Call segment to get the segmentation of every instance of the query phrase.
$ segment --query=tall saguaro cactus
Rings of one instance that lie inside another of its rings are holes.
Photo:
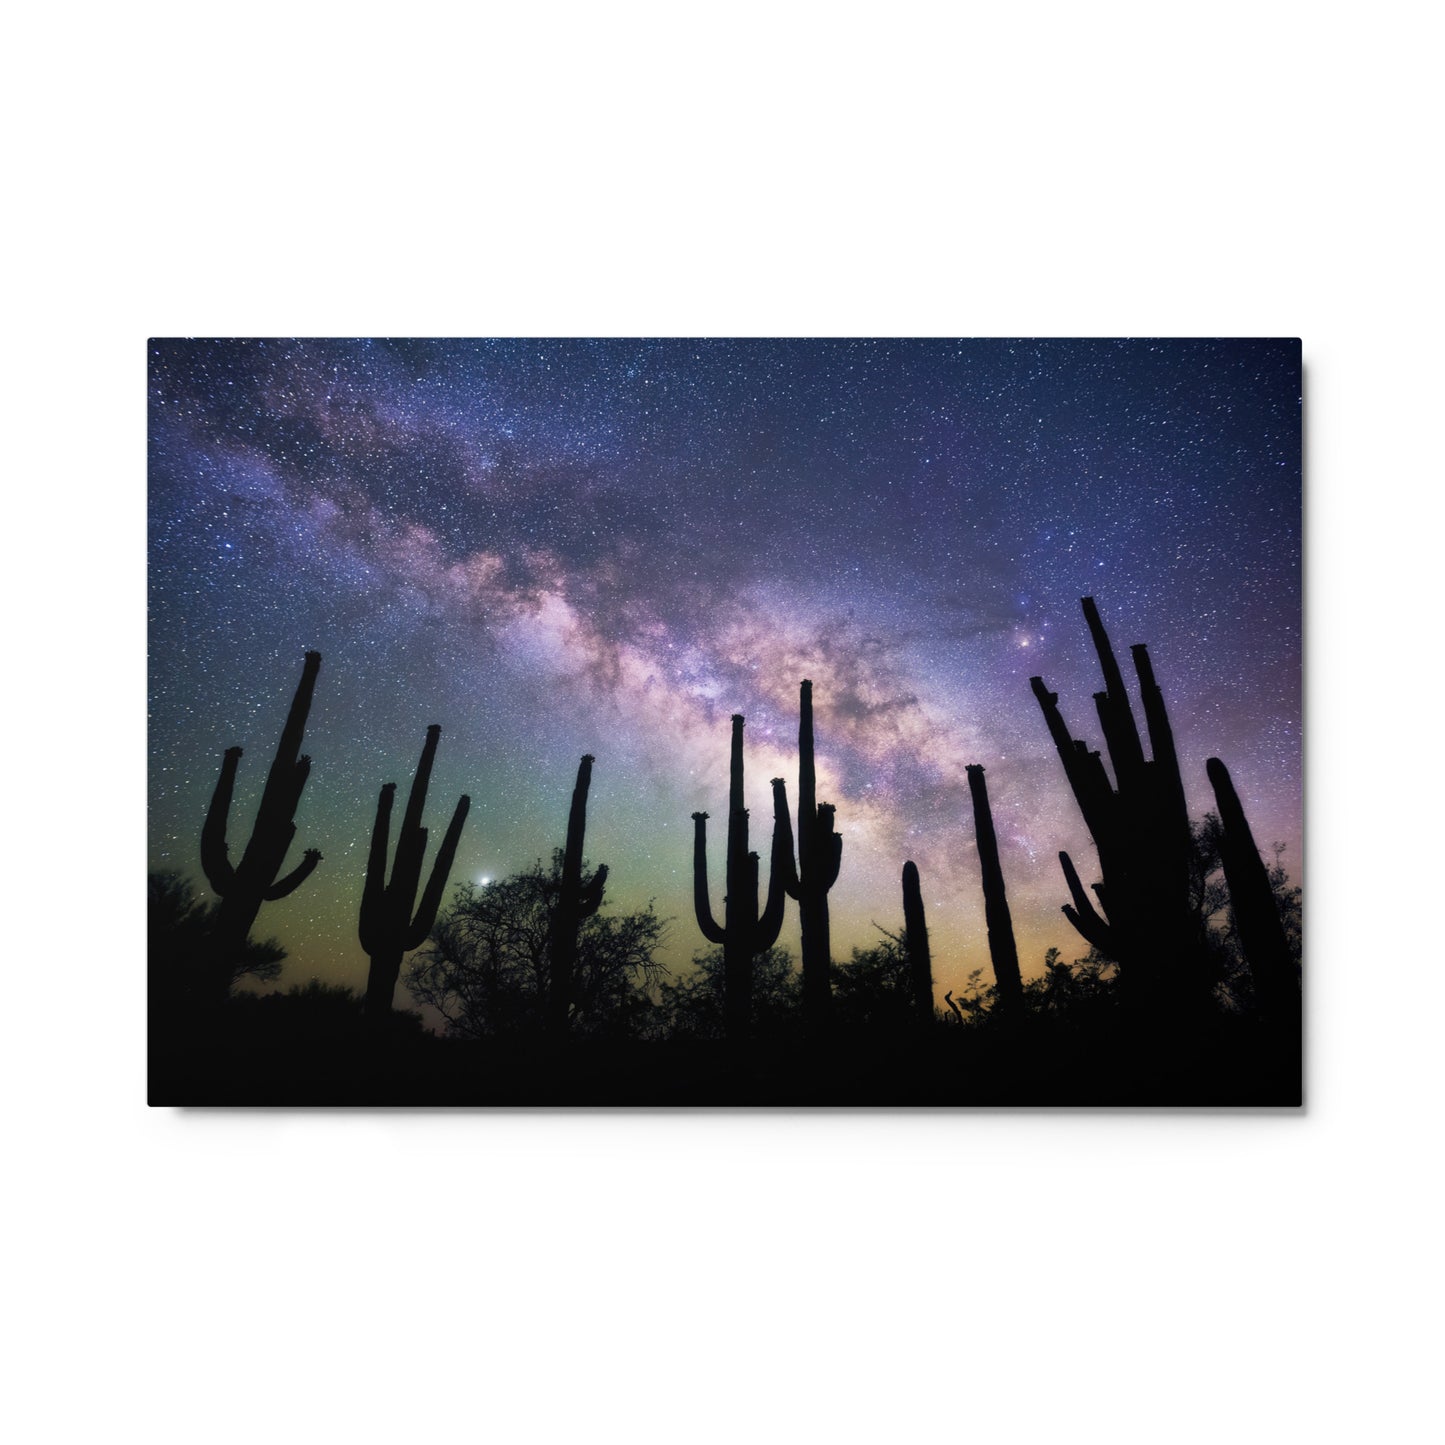
[[[908,960],[911,992],[914,1009],[920,1022],[931,1023],[934,1015],[933,989],[931,958],[919,872],[912,860],[905,862],[902,872],[902,885],[904,908],[904,938]]]
[[[550,945],[550,985],[549,1010],[551,1031],[560,1036],[566,1034],[571,1003],[580,924],[597,912],[601,904],[608,871],[606,865],[600,866],[592,878],[584,882],[582,872],[587,803],[594,759],[591,754],[583,756],[579,765],[570,811],[560,891],[553,915]]]
[[[321,860],[319,850],[307,849],[300,864],[283,878],[276,878],[297,831],[293,819],[310,770],[310,757],[299,754],[321,661],[319,652],[309,652],[267,778],[252,832],[238,864],[231,865],[226,837],[227,822],[242,748],[234,746],[225,752],[221,772],[210,803],[201,836],[201,865],[210,885],[221,899],[213,924],[217,952],[217,987],[222,994],[230,988],[232,956],[246,939],[263,902],[277,900],[290,894],[307,878]]]
[[[1191,840],[1184,790],[1172,730],[1145,645],[1131,648],[1153,757],[1146,759],[1119,667],[1092,598],[1083,598],[1082,606],[1105,680],[1105,690],[1093,696],[1114,772],[1112,784],[1098,753],[1071,737],[1058,709],[1058,695],[1048,691],[1041,676],[1030,680],[1098,854],[1104,883],[1094,886],[1100,909],[1089,901],[1070,858],[1059,855],[1074,904],[1063,910],[1086,940],[1119,964],[1126,993],[1144,1013],[1186,1015],[1207,1006],[1211,986],[1204,960],[1200,924],[1189,903]]]
[[[1221,857],[1240,945],[1249,965],[1261,1016],[1271,1025],[1291,1032],[1301,1029],[1300,981],[1268,875],[1227,768],[1218,758],[1209,758],[1206,767],[1219,809],[1222,827]]]
[[[987,935],[1000,1006],[1016,1013],[1022,1007],[1023,997],[1021,975],[983,766],[975,764],[966,766],[974,812],[975,830],[983,882]]]
[[[724,1005],[728,1037],[738,1044],[746,1039],[750,1019],[754,957],[772,947],[781,931],[786,893],[785,872],[792,862],[792,833],[783,779],[773,779],[774,821],[767,900],[760,916],[758,906],[759,869],[757,852],[749,852],[749,812],[744,806],[743,715],[732,715],[730,785],[724,925],[717,925],[710,907],[706,853],[706,812],[694,812],[694,905],[699,927],[707,941],[722,945],[724,956]]]
[[[373,1018],[389,1013],[404,954],[424,943],[434,923],[469,806],[469,797],[461,795],[439,850],[419,906],[415,905],[428,835],[420,823],[441,729],[435,724],[428,727],[423,751],[413,780],[403,821],[399,830],[390,881],[385,878],[390,824],[397,784],[387,783],[381,789],[370,848],[359,922],[360,943],[371,960],[364,1008]]]
[[[835,806],[817,802],[811,680],[800,683],[798,832],[796,867],[789,848],[785,881],[788,894],[798,902],[801,933],[804,1018],[815,1028],[825,1024],[831,1013],[831,951],[828,894],[840,870],[842,839],[834,830]]]

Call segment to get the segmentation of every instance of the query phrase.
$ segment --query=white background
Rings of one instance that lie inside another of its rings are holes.
[[[22,1442],[741,1441],[1234,1442],[1421,1439],[1438,1420],[1440,915],[1438,823],[1439,37],[1426,6],[1070,4],[345,5],[33,7],[11,21],[5,92],[8,405],[6,875],[5,1179],[5,1425]],[[1301,335],[1307,373],[1310,1101],[1306,1114],[282,1114],[148,1111],[143,1102],[144,337],[237,334],[650,334]]]

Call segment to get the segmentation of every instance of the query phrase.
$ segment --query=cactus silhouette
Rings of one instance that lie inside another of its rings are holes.
[[[550,944],[550,989],[549,1004],[550,1024],[554,1033],[565,1036],[570,1011],[580,924],[599,910],[609,869],[603,864],[591,879],[583,882],[582,871],[587,803],[594,757],[585,754],[580,762],[570,810],[560,889],[552,920]]]
[[[966,766],[974,812],[975,830],[983,882],[987,935],[1000,1007],[1016,1013],[1023,1005],[1023,991],[1018,958],[983,768],[976,764]]]
[[[225,752],[221,772],[210,803],[201,836],[201,865],[211,887],[221,899],[212,924],[216,952],[216,988],[223,996],[230,988],[232,956],[245,942],[263,903],[288,896],[308,877],[322,858],[316,849],[307,849],[300,864],[283,878],[276,879],[297,831],[293,819],[310,770],[310,758],[299,753],[321,660],[318,652],[309,652],[267,778],[251,835],[238,864],[231,865],[226,837],[227,822],[242,748],[234,746]]]
[[[425,942],[434,923],[469,806],[469,798],[462,794],[435,860],[432,872],[419,906],[415,905],[428,835],[421,819],[440,732],[438,724],[429,728],[398,835],[390,882],[385,878],[391,816],[396,789],[394,782],[381,788],[370,848],[359,921],[360,944],[371,959],[364,1008],[374,1019],[390,1012],[404,954]]]
[[[1217,801],[1222,828],[1221,859],[1230,895],[1235,927],[1252,975],[1259,1012],[1268,1023],[1287,1030],[1299,1030],[1301,1023],[1299,978],[1266,869],[1258,851],[1227,767],[1217,758],[1209,758],[1205,766]]]
[[[774,824],[767,900],[760,917],[758,909],[759,855],[748,851],[749,815],[744,805],[743,715],[732,715],[730,786],[724,925],[719,928],[710,908],[706,853],[706,812],[694,812],[694,904],[699,927],[707,941],[722,945],[724,958],[724,1007],[728,1037],[735,1043],[745,1042],[750,1025],[753,959],[773,946],[781,930],[786,895],[785,874],[791,864],[793,840],[783,779],[773,779]]]
[[[902,884],[904,907],[904,939],[906,946],[913,1004],[920,1021],[932,1023],[934,1013],[933,990],[930,951],[918,869],[912,860],[905,862],[902,872]]]
[[[798,826],[796,867],[791,846],[787,854],[785,884],[788,894],[798,902],[801,933],[803,1007],[805,1018],[813,1029],[825,1026],[831,1012],[831,962],[830,923],[827,894],[838,877],[843,839],[834,831],[835,806],[816,802],[816,784],[811,681],[803,680],[800,685]]]
[[[1185,1015],[1209,1007],[1210,983],[1203,955],[1201,925],[1189,902],[1192,843],[1183,786],[1172,730],[1145,645],[1132,647],[1153,758],[1146,759],[1119,668],[1093,599],[1083,598],[1082,606],[1105,680],[1105,690],[1093,696],[1116,779],[1112,784],[1098,753],[1071,737],[1059,711],[1057,695],[1048,691],[1040,677],[1030,679],[1081,812],[1096,845],[1104,882],[1094,886],[1100,909],[1090,903],[1070,858],[1059,855],[1074,904],[1063,909],[1083,937],[1119,965],[1126,995],[1140,1012]]]

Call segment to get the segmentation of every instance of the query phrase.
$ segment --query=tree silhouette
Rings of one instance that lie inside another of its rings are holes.
[[[548,867],[539,860],[529,869],[485,885],[461,884],[451,905],[438,918],[429,944],[410,964],[405,982],[414,999],[438,1009],[455,1035],[474,1038],[540,1034],[550,1026],[554,932],[561,917],[567,867],[565,850],[557,849]],[[650,1005],[649,993],[667,973],[656,957],[666,927],[651,904],[644,910],[627,914],[590,913],[576,925],[567,1028],[585,1034],[633,1032]]]
[[[849,961],[835,966],[833,990],[837,1020],[840,1026],[892,1031],[911,1029],[917,1022],[919,1006],[918,988],[906,933],[895,935],[880,929],[881,941],[867,949],[853,948]]]
[[[1059,948],[1051,947],[1045,953],[1043,975],[1029,980],[1024,986],[1024,1005],[1028,1010],[1085,1026],[1105,1023],[1117,1004],[1118,967],[1094,950],[1071,962],[1065,962]]]
[[[1284,844],[1275,843],[1272,863],[1265,864],[1249,840],[1249,848],[1262,876],[1262,887],[1268,890],[1268,906],[1281,933],[1273,945],[1283,950],[1285,980],[1294,993],[1285,992],[1285,1007],[1272,1009],[1258,996],[1257,971],[1247,954],[1237,903],[1227,878],[1225,829],[1219,814],[1211,811],[1191,825],[1193,840],[1191,902],[1203,928],[1217,991],[1231,1011],[1259,1014],[1285,1024],[1297,1023],[1299,1016],[1299,970],[1301,955],[1302,890],[1292,883],[1282,861]],[[1263,899],[1256,899],[1255,908],[1263,906]]]

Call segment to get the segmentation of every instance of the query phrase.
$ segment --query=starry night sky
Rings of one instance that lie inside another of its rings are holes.
[[[150,865],[201,878],[199,832],[225,747],[245,747],[228,838],[238,857],[307,649],[324,654],[304,748],[314,760],[291,857],[317,846],[325,860],[297,894],[264,907],[255,932],[288,948],[282,987],[311,978],[365,985],[355,919],[379,785],[408,785],[429,723],[444,729],[426,811],[434,846],[460,792],[473,800],[452,880],[501,876],[561,845],[578,757],[595,753],[587,856],[611,866],[607,908],[656,905],[671,922],[665,958],[676,968],[703,946],[691,913],[691,812],[709,810],[714,909],[721,909],[730,714],[745,713],[753,844],[766,858],[771,776],[784,776],[795,808],[798,680],[814,680],[820,799],[834,801],[845,854],[831,901],[835,960],[901,926],[900,866],[910,857],[921,867],[939,996],[988,962],[965,764],[985,765],[1022,964],[1035,974],[1051,944],[1073,959],[1087,950],[1058,910],[1067,897],[1055,854],[1068,848],[1090,882],[1097,864],[1027,680],[1042,673],[1074,734],[1101,745],[1091,694],[1102,686],[1078,600],[1094,595],[1127,674],[1127,645],[1147,641],[1173,721],[1194,814],[1212,806],[1203,760],[1217,754],[1229,765],[1261,846],[1283,841],[1291,873],[1300,875],[1301,551],[1300,346],[1289,341],[166,341],[150,343]],[[781,942],[798,949],[792,904]]]

